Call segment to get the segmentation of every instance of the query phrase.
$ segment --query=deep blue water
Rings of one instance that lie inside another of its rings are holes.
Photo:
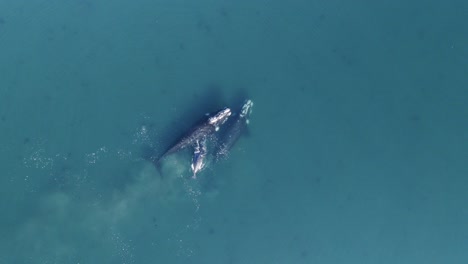
[[[274,1],[90,0],[4,0],[0,2],[0,264],[21,263],[199,263],[203,264],[388,263],[468,263],[468,56],[467,1]],[[149,152],[160,153],[207,112],[238,104],[240,97],[254,100],[248,135],[241,137],[226,160],[210,163],[196,180],[191,179],[189,151],[178,152],[164,161],[160,172],[144,156]]]

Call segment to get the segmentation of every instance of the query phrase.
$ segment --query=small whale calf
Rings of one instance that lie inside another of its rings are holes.
[[[245,131],[246,127],[249,122],[249,117],[252,110],[253,102],[250,100],[245,100],[243,105],[238,112],[233,114],[230,108],[226,107],[220,110],[192,128],[172,146],[167,149],[161,157],[156,162],[157,167],[164,158],[172,154],[187,148],[191,148],[193,152],[191,163],[192,178],[196,178],[197,174],[205,168],[208,160],[207,155],[209,154],[208,141],[214,146],[212,155],[217,161],[222,157],[226,157],[229,151]],[[231,116],[235,117],[227,123]]]

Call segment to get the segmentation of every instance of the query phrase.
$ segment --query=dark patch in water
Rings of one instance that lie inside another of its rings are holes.
[[[214,235],[216,233],[214,228],[212,227],[211,226],[208,230],[208,234],[210,235]]]
[[[228,17],[229,15],[229,13],[227,9],[223,7],[219,9],[219,14],[223,17]]]
[[[186,43],[179,43],[179,50],[184,51],[186,49],[185,44]]]
[[[212,29],[211,25],[204,20],[203,19],[199,19],[201,20],[198,20],[197,24],[197,28],[202,31],[208,34],[212,32]]]

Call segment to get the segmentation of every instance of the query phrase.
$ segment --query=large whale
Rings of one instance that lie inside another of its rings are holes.
[[[188,147],[196,147],[197,143],[198,145],[202,139],[205,139],[209,136],[218,131],[220,126],[226,122],[231,114],[231,110],[228,108],[223,108],[197,125],[191,129],[171,147],[165,151],[163,155],[157,160],[156,165],[157,165],[166,157],[171,154],[175,153],[184,149]]]
[[[222,135],[218,138],[219,143],[215,153],[216,160],[226,158],[230,150],[238,140],[242,134],[246,132],[247,126],[249,123],[249,117],[252,111],[253,101],[249,99],[246,99],[239,112],[235,117],[230,119],[229,122],[224,125]]]

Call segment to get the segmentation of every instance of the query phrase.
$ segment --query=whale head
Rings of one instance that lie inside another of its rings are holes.
[[[209,124],[214,126],[217,132],[219,130],[219,126],[220,126],[225,123],[231,114],[231,110],[228,108],[224,108],[216,113],[216,114],[208,119],[208,122]]]
[[[245,101],[243,106],[242,107],[240,115],[242,117],[246,117],[244,116],[250,115],[250,114],[252,110],[253,105],[253,101],[249,99]]]

